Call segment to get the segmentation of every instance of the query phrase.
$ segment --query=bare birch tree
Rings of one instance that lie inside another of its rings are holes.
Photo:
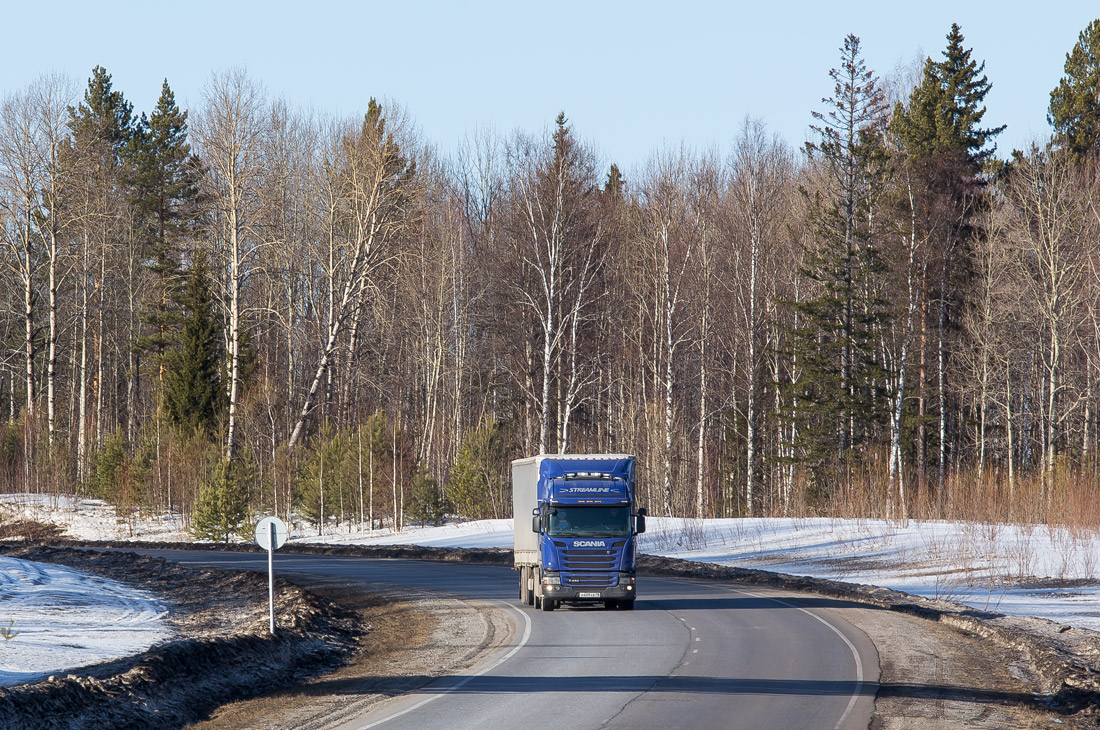
[[[332,240],[329,281],[329,306],[320,357],[289,440],[291,449],[300,441],[305,423],[315,406],[317,396],[331,365],[334,354],[354,311],[361,305],[370,285],[372,273],[392,254],[391,249],[399,234],[410,222],[412,210],[417,204],[414,186],[417,179],[410,141],[402,138],[402,127],[383,113],[383,108],[372,99],[361,126],[347,128],[339,139],[338,156],[328,173],[340,177],[344,198],[340,202],[341,220],[339,224],[345,233],[341,241]]]
[[[216,215],[216,234],[222,248],[227,337],[228,405],[225,455],[231,461],[235,454],[241,370],[241,348],[244,323],[244,289],[250,277],[256,272],[261,239],[256,229],[260,200],[257,189],[263,170],[262,147],[266,107],[265,94],[261,86],[249,78],[244,68],[238,67],[212,75],[203,92],[203,106],[194,121],[193,134],[209,171],[205,181]]]

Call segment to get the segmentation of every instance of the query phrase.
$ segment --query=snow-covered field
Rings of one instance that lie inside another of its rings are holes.
[[[172,635],[164,621],[167,611],[152,595],[123,584],[62,566],[0,557],[0,628],[9,634],[9,639],[0,638],[0,685],[6,686],[24,683],[73,668],[136,654]]]
[[[950,600],[988,611],[1042,617],[1071,626],[1100,630],[1100,533],[1039,526],[999,525],[954,522],[768,518],[704,520],[650,517],[639,547],[643,553],[889,587],[922,596]],[[158,517],[118,518],[111,507],[95,500],[11,495],[0,498],[10,512],[65,526],[69,535],[82,540],[189,541],[179,519]],[[511,547],[512,520],[484,520],[424,528],[410,527],[397,534],[387,529],[361,533],[345,526],[322,536],[300,525],[292,526],[292,541],[338,544],[411,544],[445,547]],[[0,629],[12,617],[18,631],[54,621],[41,607],[21,617],[5,610],[22,583],[29,580],[1,565],[5,578],[0,585]],[[70,642],[86,647],[90,634],[113,646],[119,619],[104,612],[99,621],[93,611],[90,622],[71,629],[82,638]],[[14,649],[34,634],[0,644],[0,672],[42,672],[35,665],[16,663]],[[114,601],[114,610],[124,616],[138,613],[136,591]],[[104,594],[97,582],[75,583],[74,591]],[[151,623],[158,609],[150,607],[145,615]],[[87,663],[82,654],[66,667]],[[50,593],[37,596],[39,607]],[[126,630],[120,630],[117,641],[124,641]]]

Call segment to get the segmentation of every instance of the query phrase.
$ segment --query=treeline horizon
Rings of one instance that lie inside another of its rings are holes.
[[[805,515],[990,519],[1094,526],[1100,349],[1100,24],[1084,28],[1049,99],[1050,139],[1000,159],[994,142],[1004,127],[983,118],[990,80],[956,24],[942,52],[905,77],[881,78],[862,58],[859,37],[843,38],[831,96],[807,111],[813,141],[793,149],[751,117],[741,122],[730,155],[662,149],[627,180],[615,164],[603,169],[562,112],[545,133],[476,134],[451,157],[438,154],[401,109],[370,100],[365,115],[345,119],[296,110],[238,68],[212,74],[197,109],[180,110],[166,79],[156,109],[138,115],[103,67],[95,67],[85,89],[54,73],[6,95],[0,106],[0,389],[0,491],[88,494],[132,510],[179,511],[199,538],[227,539],[260,513],[300,514],[323,528],[510,516],[510,460],[539,453],[626,452],[637,455],[641,502],[654,514],[694,517]]]

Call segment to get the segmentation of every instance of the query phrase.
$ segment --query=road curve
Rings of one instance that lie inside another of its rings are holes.
[[[633,613],[575,606],[544,613],[519,604],[514,571],[496,566],[324,556],[276,554],[275,574],[305,573],[370,584],[406,585],[499,604],[517,622],[516,641],[465,674],[438,679],[413,693],[384,702],[340,729],[426,730],[431,729],[515,730],[528,727],[633,729],[714,728],[838,730],[869,727],[879,673],[877,650],[864,633],[844,620],[842,601],[701,581],[640,577],[639,597]],[[188,563],[266,571],[266,554],[144,551],[140,552]]]

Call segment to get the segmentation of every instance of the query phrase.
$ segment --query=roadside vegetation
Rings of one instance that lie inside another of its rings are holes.
[[[1100,385],[1100,23],[1083,28],[1048,103],[1051,134],[1023,150],[997,150],[1000,125],[984,116],[991,81],[957,24],[934,55],[884,78],[866,65],[856,36],[840,40],[832,97],[806,101],[811,143],[795,151],[755,119],[731,120],[729,154],[663,148],[635,171],[602,159],[562,112],[538,133],[473,134],[453,157],[442,157],[395,101],[365,99],[362,115],[342,119],[274,98],[242,69],[215,70],[195,109],[180,109],[167,79],[155,109],[139,114],[100,66],[83,85],[50,73],[6,94],[0,104],[0,477],[1,493],[72,494],[106,499],[120,515],[180,514],[194,536],[221,542],[249,532],[256,514],[301,515],[322,531],[510,517],[509,460],[547,452],[629,452],[638,456],[640,498],[652,514],[678,517],[807,516],[1032,523],[1096,530]]]

